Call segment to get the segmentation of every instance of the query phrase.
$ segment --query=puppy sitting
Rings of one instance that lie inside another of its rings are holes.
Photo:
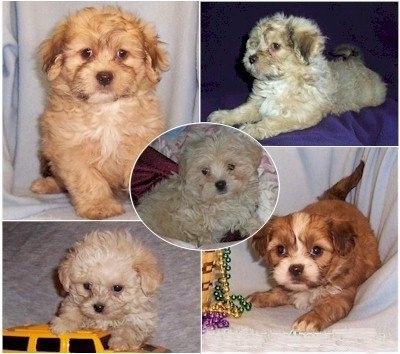
[[[255,307],[273,307],[290,304],[308,311],[294,322],[292,330],[313,332],[322,330],[346,316],[352,308],[358,287],[380,267],[377,240],[366,217],[354,206],[344,201],[349,191],[356,186],[362,175],[364,164],[362,161],[352,175],[343,179],[324,193],[317,202],[306,207],[301,211],[281,217],[273,217],[253,238],[252,242],[255,249],[271,269],[276,286],[265,292],[257,292],[247,296]]]
[[[57,25],[51,37],[42,43],[40,51],[49,86],[48,102],[40,121],[40,148],[42,177],[32,183],[31,190],[36,193],[58,193],[67,191],[71,197],[72,203],[78,215],[90,219],[101,219],[124,213],[123,206],[116,196],[127,191],[133,164],[141,150],[163,130],[164,122],[159,101],[155,94],[155,87],[160,78],[160,70],[166,70],[168,66],[166,54],[153,28],[141,19],[115,7],[105,7],[101,9],[86,8],[68,17]]]
[[[112,333],[108,344],[110,348],[119,351],[139,348],[150,335],[155,327],[156,315],[156,306],[154,293],[162,279],[162,275],[158,269],[154,256],[140,244],[132,240],[129,232],[105,232],[95,231],[85,236],[84,240],[75,244],[60,265],[58,270],[60,281],[68,295],[61,303],[58,316],[51,321],[51,329],[55,333],[69,332],[84,328],[101,329],[111,329]]]
[[[232,110],[221,110],[213,112],[208,118],[209,121],[232,125],[241,125],[241,129],[257,139],[272,137],[285,132],[304,129],[315,125],[329,113],[337,115],[350,110],[358,112],[363,107],[380,105],[385,101],[386,87],[378,74],[365,67],[358,50],[350,45],[342,45],[335,50],[334,54],[344,59],[328,63],[323,54],[325,39],[318,26],[312,21],[301,17],[287,16],[279,13],[262,19],[250,32],[243,61],[245,68],[254,77],[253,88],[247,102]]]
[[[260,164],[263,150],[257,143],[243,133],[224,127],[214,135],[205,135],[187,142],[184,147],[179,162],[179,173],[159,183],[148,193],[142,197],[136,210],[143,221],[151,230],[160,236],[176,239],[199,246],[213,242],[219,242],[224,234],[230,231],[240,231],[242,237],[249,236],[258,230],[262,225],[256,213],[259,200],[258,168]]]

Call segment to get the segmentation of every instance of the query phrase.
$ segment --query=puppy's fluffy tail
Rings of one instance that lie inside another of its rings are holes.
[[[343,60],[352,60],[350,59],[357,60],[363,62],[364,62],[364,59],[362,53],[360,49],[354,45],[350,44],[342,44],[338,46],[330,53],[334,56],[342,59]]]
[[[362,160],[352,174],[342,179],[330,188],[323,193],[317,200],[329,200],[334,199],[345,200],[348,193],[355,187],[356,187],[362,176],[365,163]]]

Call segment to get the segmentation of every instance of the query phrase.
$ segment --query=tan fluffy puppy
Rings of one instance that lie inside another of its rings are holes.
[[[49,84],[48,102],[40,121],[41,140],[40,145],[42,177],[32,183],[31,190],[36,193],[58,193],[67,191],[71,197],[72,203],[78,215],[92,219],[100,219],[124,213],[122,204],[115,196],[127,190],[133,163],[142,149],[163,130],[164,122],[159,101],[155,94],[155,87],[160,78],[160,70],[166,70],[168,66],[166,54],[152,26],[141,19],[116,7],[106,7],[99,9],[90,7],[82,9],[59,23],[50,37],[41,44],[40,51]]]
[[[111,349],[120,351],[139,348],[150,336],[155,326],[157,313],[154,293],[162,279],[162,275],[152,254],[138,242],[133,241],[129,233],[124,231],[114,232],[95,231],[85,236],[82,242],[76,242],[60,265],[58,270],[60,281],[68,295],[61,303],[58,315],[51,322],[51,329],[55,333],[69,332],[84,328],[101,329],[111,329],[111,337],[108,343]]]
[[[244,237],[249,236],[258,230],[262,225],[256,212],[259,201],[258,176],[257,170],[260,164],[263,150],[261,146],[244,134],[231,128],[221,127],[220,131],[212,135],[205,135],[186,143],[179,161],[179,174],[175,174],[158,184],[148,193],[141,198],[137,211],[145,224],[154,232],[160,236],[181,240],[199,246],[213,242],[218,242],[226,232],[238,230]]]
[[[354,46],[344,45],[337,48],[334,53],[344,59],[330,62],[323,55],[325,39],[316,23],[301,17],[289,16],[280,13],[260,20],[250,33],[243,61],[245,68],[254,78],[253,88],[247,102],[232,110],[217,110],[208,117],[209,121],[232,125],[241,125],[241,129],[257,139],[267,138],[286,132],[303,129],[316,125],[327,114],[339,114],[351,110],[358,112],[363,107],[380,105],[385,101],[386,87],[378,74],[368,69],[362,62],[359,51]]]
[[[307,311],[294,322],[293,330],[310,332],[322,330],[346,316],[352,308],[358,287],[379,268],[380,263],[377,240],[366,217],[354,206],[344,201],[348,193],[358,182],[361,177],[364,165],[363,161],[352,175],[340,181],[321,196],[319,201],[307,206],[303,210],[281,217],[273,217],[254,237],[252,241],[255,249],[271,269],[273,278],[276,284],[271,290],[264,292],[257,292],[247,296],[255,307],[273,307],[290,304]]]

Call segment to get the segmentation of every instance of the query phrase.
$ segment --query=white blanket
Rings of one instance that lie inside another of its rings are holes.
[[[397,254],[398,233],[397,194],[397,148],[286,148],[270,147],[266,148],[276,163],[280,181],[280,194],[275,214],[282,215],[298,210],[314,200],[325,190],[343,177],[349,175],[363,158],[366,163],[362,179],[359,184],[349,195],[347,200],[356,204],[359,208],[370,220],[379,242],[379,250],[383,266],[359,288],[354,307],[347,317],[320,333],[309,335],[290,335],[291,325],[303,312],[290,306],[273,308],[253,309],[238,319],[229,319],[232,327],[222,330],[208,330],[203,337],[203,352],[230,351],[385,351],[397,351],[397,281],[398,277]],[[250,243],[246,242],[232,248],[232,267],[230,285],[231,293],[247,295],[255,291],[268,291],[266,268],[251,251]]]
[[[3,55],[4,59],[3,76],[3,192],[3,219],[78,219],[66,195],[48,196],[38,196],[28,191],[32,181],[39,176],[39,162],[37,156],[39,139],[38,130],[38,119],[44,108],[45,94],[44,76],[41,72],[41,65],[37,52],[39,44],[49,36],[56,23],[66,15],[86,6],[97,6],[115,4],[125,9],[136,13],[153,24],[170,54],[170,70],[162,75],[162,79],[157,89],[162,102],[166,118],[166,126],[170,128],[182,124],[198,121],[198,2],[133,2],[4,2],[3,7]],[[131,204],[127,201],[126,214],[115,219],[136,219]]]

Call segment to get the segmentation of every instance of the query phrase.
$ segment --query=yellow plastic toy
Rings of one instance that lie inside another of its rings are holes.
[[[110,353],[114,352],[107,345],[111,332],[106,330],[98,330],[86,329],[73,332],[68,332],[57,335],[53,334],[48,324],[30,324],[9,328],[3,330],[3,352],[43,352],[86,353]],[[163,353],[169,351],[162,347],[145,344],[135,353]]]

